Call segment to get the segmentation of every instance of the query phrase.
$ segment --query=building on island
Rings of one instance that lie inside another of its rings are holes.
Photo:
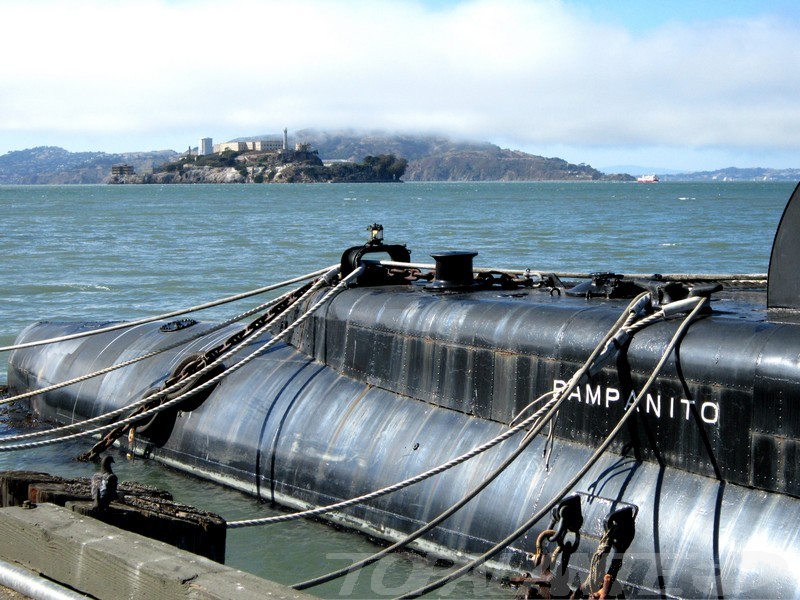
[[[283,134],[283,138],[268,139],[242,142],[243,141],[233,141],[211,145],[211,138],[203,138],[200,145],[199,154],[204,156],[203,147],[203,142],[207,140],[210,148],[213,153],[219,153],[227,151],[242,152],[254,151],[259,152],[279,152],[288,150],[288,131],[284,127]]]
[[[226,142],[219,144],[214,144],[213,147],[214,153],[219,153],[227,151],[241,152],[247,150],[245,142]]]
[[[128,183],[128,177],[136,175],[135,174],[134,166],[127,164],[119,164],[111,166],[111,176],[109,182],[112,183],[123,184]]]
[[[135,170],[132,165],[124,164],[119,164],[117,165],[113,165],[111,169],[111,173],[112,177],[123,177],[130,176],[135,174]]]
[[[263,140],[243,142],[227,142],[214,145],[213,148],[215,153],[227,151],[243,152],[252,151],[269,152],[271,151],[276,152],[283,149],[283,140]]]
[[[212,154],[214,150],[212,139],[213,138],[208,137],[204,138],[201,138],[199,143],[198,150],[198,156],[204,156]]]

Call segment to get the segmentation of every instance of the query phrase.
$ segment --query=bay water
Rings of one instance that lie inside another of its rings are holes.
[[[337,263],[345,249],[366,242],[368,224],[382,223],[386,242],[408,244],[413,261],[430,263],[433,251],[476,250],[475,266],[551,271],[665,273],[767,273],[773,237],[794,183],[577,183],[448,183],[153,186],[0,186],[0,254],[5,280],[0,289],[0,346],[10,345],[21,328],[37,320],[131,320],[172,311],[274,283]],[[377,549],[375,543],[358,535],[307,521],[230,531],[226,564],[284,583],[293,583],[338,568]],[[169,490],[179,500],[234,520],[269,514],[276,510],[245,495],[195,479],[148,460],[117,461],[120,479],[146,482]],[[327,597],[390,597],[415,588],[444,572],[423,557],[405,553],[384,561],[367,571],[308,591]],[[21,452],[0,452],[0,469],[33,469],[73,476],[90,474],[95,467],[71,460],[88,446],[88,441]],[[439,590],[444,597],[514,597],[510,590],[476,577]],[[263,301],[259,298],[202,312],[194,318],[220,321]],[[6,355],[0,355],[0,385],[6,382]],[[0,432],[15,432],[13,421],[4,423]]]

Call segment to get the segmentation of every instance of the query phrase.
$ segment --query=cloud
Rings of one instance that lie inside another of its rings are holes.
[[[618,147],[632,145],[785,149],[797,152],[800,147],[800,23],[767,15],[750,18],[671,22],[636,32],[555,0],[467,0],[439,5],[421,2],[299,0],[294,2],[232,0],[222,3],[209,0],[31,1],[0,1],[4,17],[0,30],[0,50],[16,59],[0,63],[0,132],[35,139],[46,132],[77,138],[151,136],[153,148],[166,146],[156,140],[182,139],[181,149],[201,135],[231,137],[303,127],[348,127],[414,131],[429,130],[482,139],[503,139],[529,149],[553,144]]]

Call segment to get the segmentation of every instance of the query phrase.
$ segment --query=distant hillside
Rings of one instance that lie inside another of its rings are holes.
[[[502,149],[488,142],[456,141],[441,136],[396,134],[377,132],[360,133],[351,130],[333,131],[320,131],[305,128],[290,135],[292,143],[308,143],[317,150],[321,159],[361,161],[367,156],[390,154],[407,159],[408,163],[403,181],[539,181],[562,180],[634,180],[630,175],[607,175],[587,165],[575,165],[558,158],[547,158],[516,151]],[[282,137],[276,133],[239,139],[244,141]]]
[[[368,155],[393,154],[412,161],[451,151],[477,151],[498,148],[486,142],[456,141],[439,136],[425,135],[393,134],[382,132],[358,132],[354,130],[322,131],[311,129],[305,129],[290,133],[290,144],[299,143],[308,143],[318,151],[320,158],[324,159],[359,161]],[[264,139],[280,139],[283,135],[275,133],[236,139],[232,141],[248,141]]]
[[[308,142],[321,159],[346,160],[358,163],[368,156],[393,155],[408,162],[403,181],[476,181],[633,180],[630,175],[607,175],[585,164],[574,165],[558,158],[548,158],[502,148],[487,142],[456,141],[439,136],[392,134],[377,132],[360,133],[350,130],[325,132],[308,129],[295,132],[290,137],[291,144]],[[39,147],[28,150],[10,152],[0,157],[0,184],[64,184],[109,182],[112,165],[124,163],[133,166],[139,175],[152,172],[154,168],[177,159],[180,155],[172,150],[116,154],[93,152],[72,153],[57,147]],[[242,138],[238,141],[278,138],[282,135],[271,134]]]
[[[724,169],[709,171],[663,175],[659,175],[661,181],[685,181],[689,182],[702,181],[800,181],[800,168],[792,169],[746,168],[729,167]]]
[[[10,152],[0,157],[0,184],[94,184],[103,182],[109,177],[112,165],[123,163],[133,165],[138,171],[151,170],[156,166],[172,160],[178,154],[171,150],[147,152],[135,152],[119,154],[110,154],[102,152],[70,152],[62,148],[49,146],[43,146],[30,149]]]

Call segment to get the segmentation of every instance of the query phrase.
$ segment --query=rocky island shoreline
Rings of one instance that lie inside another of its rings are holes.
[[[502,148],[487,142],[454,140],[434,135],[389,134],[381,132],[325,131],[305,129],[294,134],[298,141],[292,149],[274,133],[233,140],[212,149],[196,147],[182,153],[171,150],[109,154],[102,152],[72,152],[56,147],[41,147],[12,152],[0,157],[0,184],[202,183],[381,182],[402,180],[407,182],[430,181],[636,181],[626,173],[606,174],[584,163],[574,164],[559,158],[550,158]]]
[[[108,184],[185,184],[276,183],[399,182],[407,167],[407,161],[392,154],[366,157],[359,163],[344,161],[324,165],[317,152],[307,147],[300,147],[294,150],[284,150],[277,152],[238,152],[229,150],[205,156],[189,155],[182,156],[179,160],[163,164],[150,173],[138,174],[121,169],[113,172]]]

